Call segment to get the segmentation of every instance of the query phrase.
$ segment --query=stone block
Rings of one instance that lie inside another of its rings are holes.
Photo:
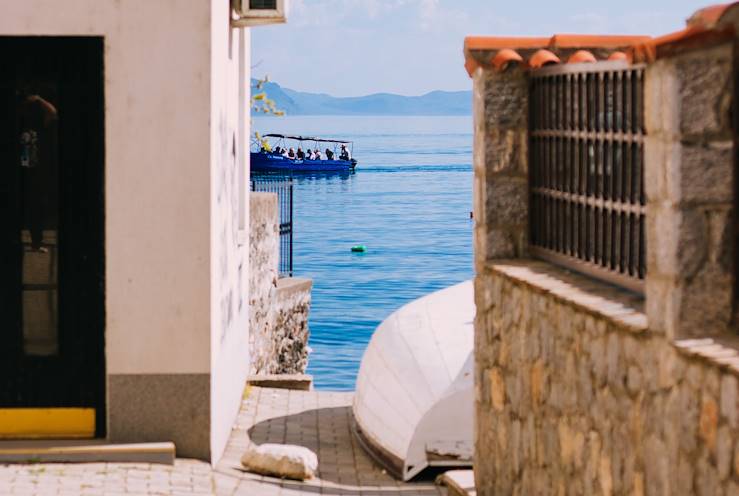
[[[475,137],[480,136],[484,136],[486,127],[485,116],[485,99],[489,69],[482,69],[474,72],[472,79],[472,104],[473,126],[473,130]]]
[[[484,108],[484,120],[487,129],[526,129],[528,125],[528,94],[529,90],[528,79],[522,70],[514,70],[501,73],[487,71],[485,81]]]
[[[313,478],[318,468],[318,460],[316,454],[307,448],[301,446],[272,444],[268,443],[258,446],[254,445],[250,446],[241,458],[241,463],[246,470],[259,474],[299,480],[304,480]]]
[[[474,496],[477,494],[475,488],[475,480],[473,470],[451,470],[446,472],[437,478],[437,483],[442,485],[447,486],[448,494],[450,496]]]
[[[702,136],[708,134],[728,133],[730,129],[730,111],[733,88],[732,46],[730,43],[713,49],[696,51],[675,58],[675,68],[679,86],[679,91],[676,102],[680,102],[680,130],[683,135]]]
[[[704,442],[710,452],[715,452],[718,421],[718,406],[713,398],[704,396],[702,403],[700,416],[699,419],[699,433],[701,438]]]
[[[646,228],[647,268],[648,266],[647,278],[651,275],[669,276],[676,277],[678,272],[677,249],[677,239],[680,220],[679,211],[667,204],[651,203],[647,205]]]
[[[731,433],[728,427],[724,425],[725,426],[720,427],[717,434],[716,457],[716,465],[720,480],[726,480],[730,474],[732,454],[732,438]]]
[[[503,410],[506,397],[506,388],[503,376],[500,369],[494,368],[489,372],[490,396],[492,401],[492,405],[495,410],[499,412]]]
[[[527,179],[497,176],[486,178],[486,218],[488,226],[497,227],[507,226],[520,228],[524,230],[528,228],[529,205],[528,201],[529,195]]]
[[[668,158],[668,181],[672,182],[671,189],[679,189],[679,196],[673,197],[673,201],[688,202],[707,204],[725,203],[729,204],[733,202],[734,188],[734,158],[733,143],[729,140],[725,141],[693,144],[683,143],[680,149],[679,162],[675,162],[675,156]]]
[[[720,394],[720,410],[722,415],[726,420],[728,424],[732,429],[736,429],[739,423],[739,381],[736,376],[724,373],[721,379]]]
[[[475,225],[483,225],[487,222],[486,215],[486,190],[485,188],[486,184],[485,175],[476,173],[473,180],[473,213]]]
[[[733,301],[732,294],[733,278],[713,265],[708,265],[698,274],[689,281],[684,283],[680,291],[679,319],[676,323],[675,338],[683,338],[720,335],[727,332],[731,322]]]
[[[692,278],[705,264],[708,252],[708,225],[705,213],[697,208],[683,208],[678,213],[676,229],[675,248],[677,252],[677,264],[672,273],[665,271],[664,273],[674,275],[683,280]],[[668,240],[668,234],[664,233],[660,238]],[[665,231],[671,226],[664,226]]]
[[[735,230],[736,228],[730,207],[713,209],[707,211],[709,230],[708,258],[710,263],[715,265],[722,271],[729,273],[733,273],[734,269]]]
[[[646,230],[647,242],[647,260],[649,271],[656,276],[667,276],[676,281],[688,280],[704,267],[708,259],[710,245],[712,241],[709,230],[711,218],[705,209],[694,207],[677,208],[662,204],[662,205],[648,205]],[[713,251],[724,253],[730,245],[730,239],[724,236],[725,229],[718,234],[717,244],[722,243]],[[729,219],[717,216],[713,221],[718,229]]]
[[[670,201],[680,192],[675,189],[670,189],[671,185],[668,181],[668,172],[674,164],[679,164],[681,147],[677,141],[665,140],[663,136],[646,135],[644,142],[644,185],[646,197],[649,203]]]
[[[485,232],[485,243],[484,248],[481,252],[487,260],[506,258],[515,258],[521,255],[513,234],[509,229],[501,228],[489,228],[487,229],[481,228],[481,231]]]
[[[664,138],[676,135],[679,130],[679,115],[678,82],[675,67],[672,61],[663,59],[648,65],[645,71],[644,80],[644,99],[645,125],[648,136],[656,136],[660,135]]]
[[[526,129],[497,129],[493,128],[486,136],[485,141],[484,157],[486,174],[494,174],[517,175],[527,178],[528,168],[528,133]]]
[[[681,328],[680,315],[682,292],[673,279],[662,277],[660,278],[648,273],[645,282],[646,306],[647,319],[649,324],[649,328],[652,332],[664,334],[670,339],[675,339],[680,337]]]

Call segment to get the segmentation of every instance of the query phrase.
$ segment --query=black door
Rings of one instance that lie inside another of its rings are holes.
[[[25,409],[94,409],[94,435],[105,436],[104,389],[105,383],[104,338],[104,149],[103,39],[95,37],[0,37],[0,209],[0,270],[0,410],[15,412]]]

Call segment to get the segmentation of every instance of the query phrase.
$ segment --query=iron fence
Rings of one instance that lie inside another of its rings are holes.
[[[280,277],[292,277],[293,273],[293,182],[292,178],[288,178],[269,176],[252,176],[250,180],[251,184],[251,190],[257,192],[267,192],[277,194],[279,209],[279,231],[280,237],[279,248],[279,273]]]
[[[532,72],[530,90],[530,132],[531,250],[534,255],[642,293],[645,273],[645,236],[643,66],[630,66],[623,62],[600,62],[589,64],[571,64],[549,67]]]

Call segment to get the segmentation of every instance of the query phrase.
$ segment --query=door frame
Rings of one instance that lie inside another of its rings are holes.
[[[0,392],[0,438],[105,438],[107,431],[106,397],[105,316],[105,149],[104,38],[99,36],[0,36],[0,52],[11,68],[10,75],[3,81],[5,94],[21,63],[42,58],[50,65],[53,56],[59,56],[60,116],[58,130],[59,167],[56,186],[59,199],[59,266],[57,298],[59,354],[51,357],[22,356],[22,330],[11,328],[2,333],[11,344],[0,361],[9,364],[0,373],[6,374],[6,397]],[[13,163],[18,155],[15,123],[5,122],[0,125],[0,162]],[[21,301],[11,282],[0,289],[0,296],[16,307],[8,309],[18,315]],[[3,240],[3,259],[17,261],[17,247],[9,237]],[[8,211],[16,209],[17,215],[0,228],[10,235],[17,228],[21,213],[9,200]],[[2,262],[11,275],[19,269]],[[12,104],[8,96],[0,105]],[[46,384],[50,390],[38,392]]]

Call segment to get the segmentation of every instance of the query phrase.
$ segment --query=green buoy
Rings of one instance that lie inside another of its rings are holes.
[[[365,245],[356,245],[351,247],[351,251],[354,252],[362,252],[362,253],[367,251],[367,249]]]

